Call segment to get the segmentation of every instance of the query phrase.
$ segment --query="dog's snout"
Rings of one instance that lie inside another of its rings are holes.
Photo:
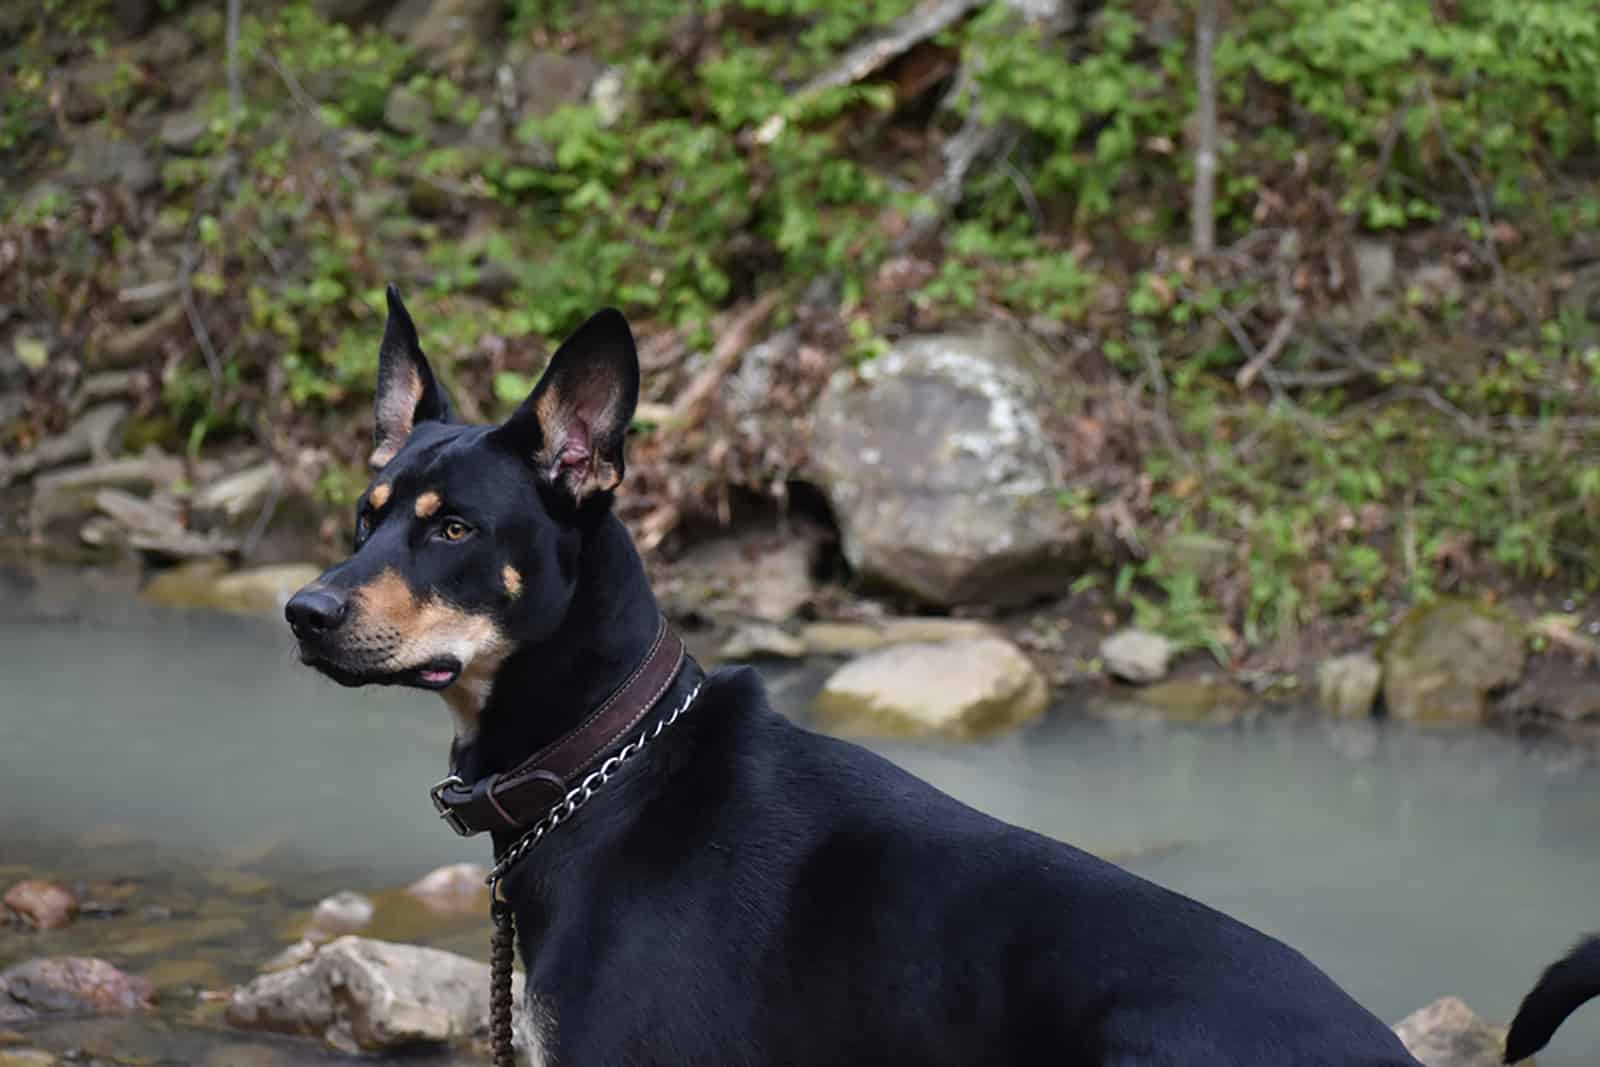
[[[349,599],[346,594],[323,587],[314,586],[299,590],[286,604],[285,615],[296,635],[308,636],[325,634],[338,628],[348,613]]]

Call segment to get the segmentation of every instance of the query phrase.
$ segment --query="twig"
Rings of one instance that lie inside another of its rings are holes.
[[[758,129],[756,138],[759,143],[769,143],[781,133],[788,120],[815,97],[829,90],[858,82],[868,77],[915,46],[933,37],[981,6],[984,0],[941,0],[931,6],[904,16],[888,26],[881,33],[850,50],[832,67],[803,85],[790,95],[782,111],[769,117]]]
[[[680,429],[693,424],[700,416],[704,407],[749,346],[751,335],[767,318],[785,294],[784,289],[773,289],[742,310],[728,325],[715,344],[707,364],[695,377],[673,405],[667,424]]]
[[[1218,30],[1218,0],[1199,0],[1196,17],[1196,139],[1194,160],[1195,172],[1191,208],[1194,251],[1198,257],[1209,258],[1215,252],[1215,187],[1218,147],[1216,90],[1213,60]]]
[[[1236,386],[1241,389],[1248,388],[1260,372],[1272,363],[1292,335],[1302,307],[1297,303],[1290,306],[1287,313],[1279,320],[1262,349],[1243,366],[1236,375]]]
[[[1045,218],[1037,198],[1027,178],[1009,159],[1005,158],[1000,161],[1000,166],[1006,173],[1028,210],[1035,233],[1042,231],[1045,227]]]
[[[231,138],[240,121],[242,110],[242,89],[239,62],[239,41],[242,0],[228,0],[226,30],[227,74],[230,107],[229,134]]]

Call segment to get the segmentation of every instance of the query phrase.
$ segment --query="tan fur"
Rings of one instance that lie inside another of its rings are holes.
[[[502,577],[505,590],[509,598],[514,599],[520,596],[522,589],[522,578],[519,571],[509,563],[502,568]]]
[[[370,506],[375,510],[381,510],[389,500],[391,493],[391,486],[386,483],[380,483],[371,490],[368,497]]]
[[[412,431],[416,406],[422,397],[423,385],[420,375],[415,367],[407,367],[405,379],[394,387],[383,391],[379,397],[376,423],[381,436],[377,446],[369,457],[369,465],[375,469],[385,466],[397,455]]]
[[[463,663],[462,675],[442,694],[455,719],[458,736],[469,738],[477,732],[479,716],[488,698],[494,674],[511,651],[511,643],[492,618],[468,612],[436,596],[419,601],[396,571],[388,569],[356,592],[357,611],[352,623],[352,636],[373,659],[372,668],[385,671],[401,671],[415,668],[437,657],[449,655]]]
[[[426,519],[437,513],[441,505],[441,499],[438,493],[433,491],[428,491],[420,494],[415,503],[414,511],[417,519]]]

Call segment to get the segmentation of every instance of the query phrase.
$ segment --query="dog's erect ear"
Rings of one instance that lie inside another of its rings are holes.
[[[624,439],[636,407],[639,388],[639,366],[633,336],[624,316],[615,309],[605,309],[594,315],[560,346],[534,389],[495,435],[533,463],[539,478],[577,503],[617,487],[624,475]]]
[[[437,382],[421,350],[416,330],[396,287],[391,284],[386,291],[388,315],[380,350],[375,407],[375,446],[368,463],[375,470],[384,466],[401,450],[416,424],[426,421],[449,421],[450,407],[447,396]]]

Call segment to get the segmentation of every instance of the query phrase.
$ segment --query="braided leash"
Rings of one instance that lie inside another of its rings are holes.
[[[635,756],[690,709],[702,686],[697,683],[677,706],[590,773],[529,830],[499,856],[486,881],[490,891],[493,932],[491,942],[490,1036],[493,1067],[515,1067],[512,1010],[512,978],[515,954],[515,917],[513,909],[500,893],[500,883],[507,873],[555,827],[568,820],[608,783],[624,763]]]

